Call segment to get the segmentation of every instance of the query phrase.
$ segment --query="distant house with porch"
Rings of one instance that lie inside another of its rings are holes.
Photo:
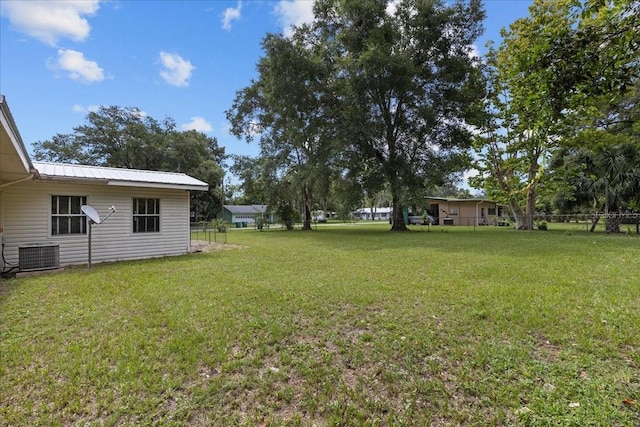
[[[478,225],[506,225],[508,219],[504,217],[503,207],[495,201],[482,198],[463,199],[432,197],[427,197],[425,201],[427,213],[433,217],[435,225],[465,225],[469,226]]]
[[[378,207],[372,208],[368,207],[360,208],[353,212],[353,216],[358,219],[365,220],[378,220],[385,221],[389,220],[392,214],[392,207]]]
[[[272,222],[275,222],[275,215],[267,212],[267,205],[224,205],[223,216],[224,221],[228,223],[244,223],[254,225],[259,218]]]

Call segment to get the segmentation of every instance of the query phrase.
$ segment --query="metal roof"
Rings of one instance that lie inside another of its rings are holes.
[[[374,207],[373,209],[375,213],[380,213],[378,214],[385,213],[391,213],[393,209],[392,207]],[[369,207],[361,207],[354,211],[356,213],[367,213],[367,214],[371,213],[371,208]]]
[[[178,189],[187,190],[208,190],[208,184],[183,173],[164,172],[130,169],[91,166],[71,164],[40,162],[33,162],[33,166],[37,169],[42,180],[59,180],[120,186]]]
[[[427,196],[426,199],[433,200],[445,201],[450,202],[474,202],[478,203],[481,202],[498,203],[495,201],[490,199],[482,198],[464,198],[466,199],[458,198],[434,197],[431,197]]]
[[[225,209],[234,214],[248,214],[265,213],[268,205],[224,205]]]

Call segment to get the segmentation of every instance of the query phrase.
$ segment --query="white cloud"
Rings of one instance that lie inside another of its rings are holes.
[[[82,52],[69,49],[60,49],[58,52],[58,57],[55,62],[49,64],[50,68],[67,72],[70,78],[85,83],[90,83],[103,81],[105,77],[103,70],[95,61],[87,60]]]
[[[100,0],[77,0],[73,1],[39,0],[24,1],[12,0],[1,0],[0,5],[0,10],[3,16],[7,16],[12,25],[18,30],[51,46],[55,46],[59,38],[67,38],[77,41],[83,41],[88,37],[91,28],[84,16],[92,16],[98,11]]]
[[[393,16],[394,16],[397,10],[398,4],[402,1],[400,0],[390,0],[387,5],[386,12],[388,15]]]
[[[478,176],[480,173],[477,169],[473,168],[468,170],[467,170],[463,173],[462,182],[462,188],[468,189],[472,189],[472,188],[469,183],[469,179]]]
[[[195,68],[189,61],[184,59],[179,54],[172,54],[164,52],[160,52],[160,58],[163,68],[160,73],[161,76],[168,84],[179,87],[188,86],[188,81],[191,76],[193,71]]]
[[[288,37],[292,35],[292,26],[299,26],[303,24],[312,22],[314,18],[313,9],[314,1],[304,0],[280,0],[274,9],[275,13],[279,16],[279,21],[284,33],[284,35]]]
[[[181,130],[194,130],[200,132],[206,133],[212,131],[212,127],[210,123],[209,123],[202,117],[191,117],[191,122],[181,125]]]
[[[92,105],[86,106],[86,107],[81,104],[75,104],[71,107],[73,112],[85,114],[89,112],[95,112],[99,110],[100,106],[101,105]]]
[[[482,55],[479,50],[477,46],[474,44],[472,44],[467,46],[468,52],[468,56],[472,59],[476,61],[480,61],[478,63],[479,65],[482,60]]]
[[[238,1],[236,8],[227,8],[223,13],[223,19],[222,28],[228,31],[231,30],[231,22],[234,20],[238,20],[241,16],[242,1]]]
[[[479,175],[479,171],[477,169],[473,168],[468,170],[467,170],[463,173],[463,177],[466,182],[468,179]]]

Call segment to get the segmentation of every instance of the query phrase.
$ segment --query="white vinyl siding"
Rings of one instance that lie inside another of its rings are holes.
[[[6,242],[5,249],[5,256],[10,263],[18,263],[18,246],[33,243],[56,243],[60,245],[60,265],[81,264],[87,263],[88,235],[72,235],[58,236],[50,234],[51,195],[82,195],[87,197],[87,204],[95,208],[101,217],[107,216],[110,206],[115,206],[117,211],[103,223],[92,226],[92,262],[111,261],[148,258],[188,253],[189,247],[189,192],[184,190],[161,189],[84,184],[56,183],[37,181],[31,181],[3,188],[3,225]],[[133,233],[133,198],[159,199],[161,207],[160,224],[160,231],[152,233]]]

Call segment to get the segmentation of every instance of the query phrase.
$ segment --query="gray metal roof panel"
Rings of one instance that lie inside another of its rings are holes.
[[[251,214],[262,213],[266,212],[267,205],[224,205],[225,209],[234,214]]]
[[[70,164],[42,162],[32,162],[40,174],[41,179],[83,181],[102,181],[107,184],[112,185],[133,186],[138,185],[147,187],[166,188],[182,188],[192,190],[208,190],[208,184],[190,176],[182,173],[152,171],[133,169],[116,168]]]

